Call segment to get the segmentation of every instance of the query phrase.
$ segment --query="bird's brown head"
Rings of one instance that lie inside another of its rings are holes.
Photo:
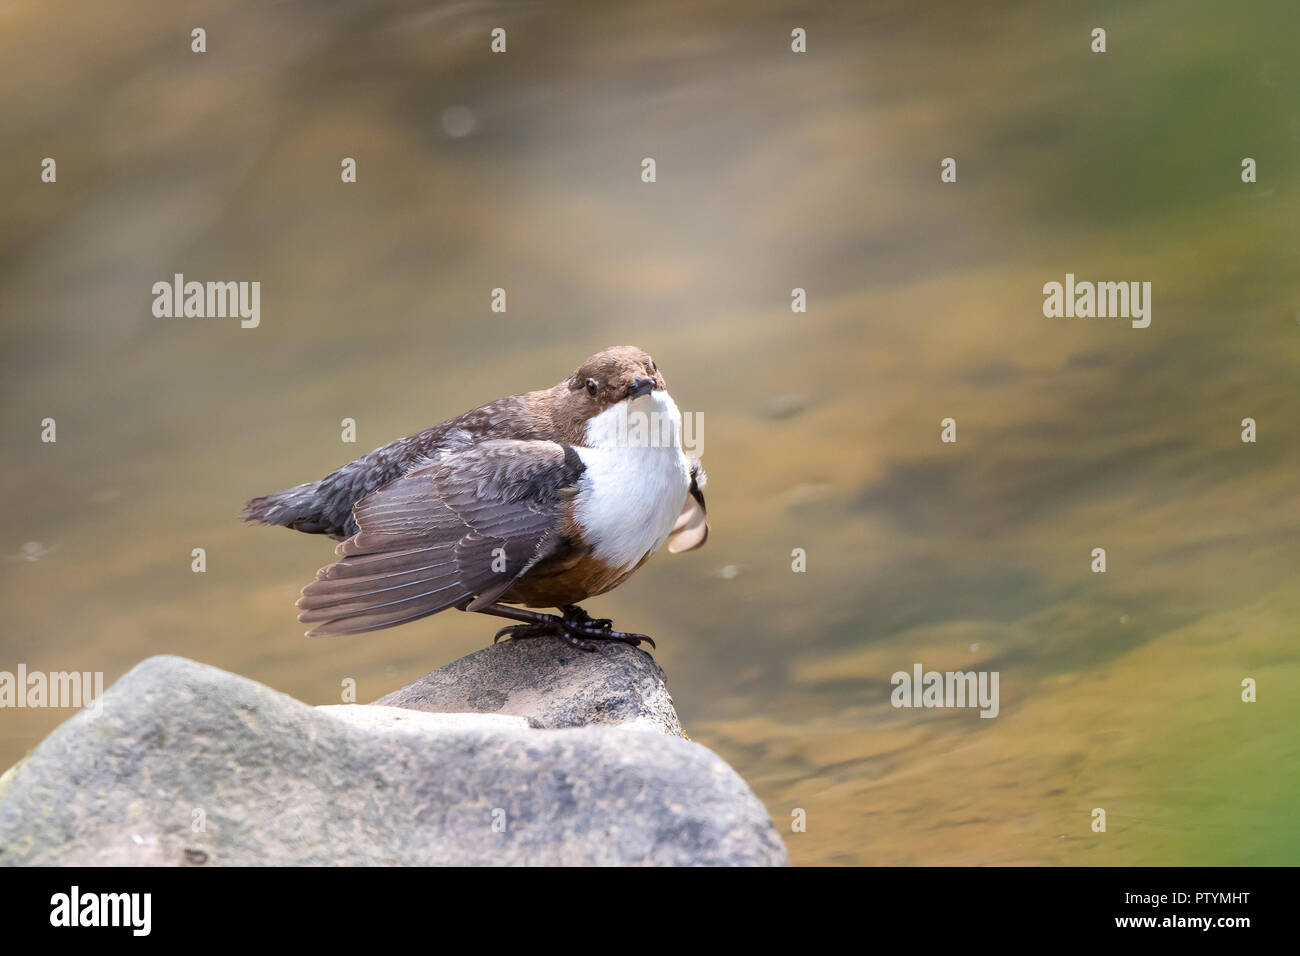
[[[638,398],[654,390],[666,389],[665,381],[652,357],[636,346],[617,346],[605,349],[591,356],[568,378],[555,387],[557,424],[565,432],[581,434],[588,420],[620,402]]]

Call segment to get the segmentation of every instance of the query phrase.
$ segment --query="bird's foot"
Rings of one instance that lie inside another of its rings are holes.
[[[612,628],[612,619],[594,619],[583,609],[576,605],[569,605],[561,608],[565,625],[571,632],[575,631],[582,637],[597,641],[606,640],[622,642],[635,647],[644,642],[657,649],[654,640],[647,635],[638,633],[617,631]]]
[[[499,630],[494,637],[494,644],[504,637],[511,639],[523,639],[542,636],[555,636],[584,651],[595,651],[599,641],[615,641],[637,647],[644,641],[654,648],[656,643],[648,635],[614,630],[610,619],[593,619],[581,608],[575,605],[562,608],[563,616],[545,615],[538,621],[505,627]]]
[[[582,607],[575,605],[568,605],[560,608],[565,620],[583,627],[612,630],[612,620],[607,618],[599,619],[593,619]]]

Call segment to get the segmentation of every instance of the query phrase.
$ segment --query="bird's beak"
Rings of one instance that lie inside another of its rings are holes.
[[[635,399],[648,394],[655,388],[655,380],[648,378],[636,378],[629,390],[628,395],[629,399]]]

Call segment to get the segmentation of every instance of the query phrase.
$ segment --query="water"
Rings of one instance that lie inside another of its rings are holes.
[[[766,802],[797,863],[1296,863],[1298,668],[1296,659],[1300,313],[1294,266],[1300,247],[1300,80],[1292,3],[860,4],[790,13],[787,4],[592,4],[250,3],[136,3],[130,12],[62,2],[13,4],[0,13],[0,314],[3,318],[3,498],[10,503],[0,582],[0,669],[103,670],[110,682],[149,654],[177,653],[238,672],[312,703],[336,703],[347,678],[368,701],[486,644],[497,624],[458,613],[363,637],[305,641],[291,604],[333,542],[238,522],[245,498],[320,476],[363,452],[505,393],[552,384],[598,347],[633,342],[654,353],[681,408],[703,414],[712,538],[701,552],[657,558],[589,610],[654,636],[687,732],[731,761]],[[261,281],[261,322],[153,318],[151,284],[179,272],[194,279]],[[1001,712],[892,709],[890,674],[924,668],[998,670]],[[1042,285],[1077,278],[1153,283],[1152,323],[1043,317]],[[0,767],[18,758],[68,714],[22,709],[0,718]],[[509,54],[488,55],[487,32],[507,26]],[[808,54],[788,52],[793,25],[808,29]],[[42,157],[58,159],[58,184],[38,182]],[[194,25],[207,27],[209,53],[188,51]],[[1108,53],[1088,52],[1092,27],[1108,29]],[[939,183],[939,160],[957,159],[958,183]],[[339,182],[342,157],[358,160],[358,183]],[[1258,183],[1240,182],[1242,157],[1258,160]],[[791,288],[807,289],[808,313],[790,312]],[[57,444],[39,442],[42,418],[57,419]],[[642,157],[656,158],[658,182],[640,182]],[[1258,442],[1240,442],[1242,418],[1258,421]],[[340,442],[342,419],[356,419],[357,445]],[[489,312],[495,287],[507,289],[508,312]],[[957,420],[957,443],[938,441],[945,417]],[[1107,573],[1088,570],[1095,547],[1107,549]],[[207,573],[190,572],[194,547],[207,549]],[[1090,830],[1095,807],[1108,811],[1107,833]],[[1239,700],[1246,677],[1258,682],[1258,702]],[[794,548],[807,552],[807,573],[791,572]]]

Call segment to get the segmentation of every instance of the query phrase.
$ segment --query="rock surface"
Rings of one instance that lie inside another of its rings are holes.
[[[684,735],[661,669],[649,654],[624,644],[606,643],[593,652],[582,651],[556,639],[538,638],[498,643],[456,661],[373,703],[430,712],[493,713],[526,716],[531,727],[556,728],[615,724],[641,726],[679,737]]]
[[[145,660],[106,692],[101,716],[84,710],[67,721],[0,779],[0,863],[11,865],[599,864],[785,865],[789,858],[762,805],[734,771],[705,747],[651,728],[653,722],[634,715],[626,724],[539,730],[546,713],[445,714],[375,705],[312,707],[242,677],[184,659],[159,656]],[[443,692],[471,693],[460,684],[433,682]],[[518,688],[505,695],[526,711]],[[607,717],[611,709],[596,706],[592,714]]]

